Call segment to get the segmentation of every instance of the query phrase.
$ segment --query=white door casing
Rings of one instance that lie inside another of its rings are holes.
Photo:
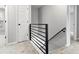
[[[69,47],[70,45],[70,25],[69,14],[69,6],[67,6],[67,15],[66,26],[66,47]]]
[[[73,32],[73,38],[74,40],[77,40],[77,6],[75,5],[75,6],[70,6],[71,5],[67,6],[67,24],[66,24],[67,32],[66,32],[67,40],[66,40],[67,43],[66,43],[66,47],[69,47],[71,43],[71,32]],[[74,19],[72,20],[72,16],[74,16]],[[71,14],[72,14],[72,15]],[[73,15],[74,14],[74,15]]]
[[[0,5],[0,47],[2,47],[6,45],[7,41],[7,39],[5,37],[7,32],[6,31],[7,27],[6,29],[6,21],[5,23],[6,19],[6,6],[2,5],[1,7]]]

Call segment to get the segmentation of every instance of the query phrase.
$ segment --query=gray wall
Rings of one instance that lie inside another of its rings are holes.
[[[77,36],[79,39],[79,6],[77,6]]]
[[[48,31],[49,29],[49,38],[50,38],[58,32],[63,28],[66,27],[66,13],[67,15],[66,10],[66,6],[60,6],[62,5],[59,6],[55,5],[51,6],[53,5],[49,6],[44,6],[40,8],[39,7],[38,13],[39,19],[38,17],[38,22],[41,23],[47,23],[49,27]]]
[[[31,21],[32,23],[36,23],[37,25],[38,21],[38,8],[36,8],[33,6],[31,6]]]

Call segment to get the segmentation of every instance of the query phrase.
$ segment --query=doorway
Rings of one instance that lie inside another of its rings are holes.
[[[4,46],[6,41],[5,32],[6,32],[5,29],[6,29],[5,26],[5,21],[6,23],[5,18],[5,8],[0,8],[0,47],[3,47]]]

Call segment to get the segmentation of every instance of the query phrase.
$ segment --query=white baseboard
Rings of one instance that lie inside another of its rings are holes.
[[[6,44],[9,45],[13,45],[19,42],[13,42],[11,43]]]
[[[70,44],[66,44],[65,46],[66,48],[70,46]]]
[[[15,41],[17,42],[8,43],[7,45],[13,45],[19,43],[21,43],[29,40],[25,40],[23,41],[17,41],[19,42]]]

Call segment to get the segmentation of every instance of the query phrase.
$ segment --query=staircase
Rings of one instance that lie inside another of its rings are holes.
[[[49,51],[50,55],[52,53],[57,53],[58,49],[61,50],[63,50],[64,45],[65,47],[66,41],[66,28],[64,28],[61,30],[56,34],[52,37],[53,38],[49,40]]]

